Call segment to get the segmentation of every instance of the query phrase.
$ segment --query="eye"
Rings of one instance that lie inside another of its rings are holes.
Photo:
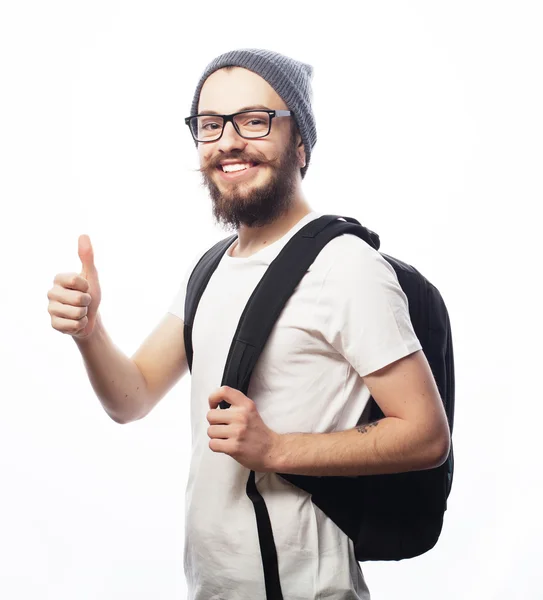
[[[215,122],[209,122],[201,125],[201,129],[207,130],[208,131],[212,131],[220,128],[221,127],[219,123]]]
[[[202,131],[211,132],[215,131],[222,128],[222,118],[209,115],[205,116],[198,117],[197,122],[198,130]]]

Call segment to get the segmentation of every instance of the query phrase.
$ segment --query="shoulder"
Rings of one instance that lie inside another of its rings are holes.
[[[388,281],[397,282],[396,274],[391,264],[376,250],[363,240],[352,234],[345,234],[331,240],[321,251],[315,265],[326,274],[326,279],[333,284]]]

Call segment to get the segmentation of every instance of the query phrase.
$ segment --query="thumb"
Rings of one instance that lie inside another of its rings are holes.
[[[97,272],[94,263],[94,254],[92,246],[90,239],[88,235],[81,235],[78,240],[78,253],[82,263],[82,271],[81,273],[85,278],[89,275],[93,275]]]

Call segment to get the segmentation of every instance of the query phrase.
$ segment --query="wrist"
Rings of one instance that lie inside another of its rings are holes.
[[[280,434],[274,433],[274,438],[269,455],[269,464],[267,470],[271,472],[279,473],[283,471],[286,440],[288,434]]]
[[[72,337],[75,343],[80,347],[86,347],[100,337],[103,332],[103,325],[101,321],[100,313],[97,313],[92,331],[87,335],[83,337],[74,335]]]

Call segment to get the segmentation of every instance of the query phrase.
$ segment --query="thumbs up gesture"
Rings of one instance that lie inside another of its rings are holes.
[[[90,239],[87,235],[80,235],[78,242],[78,253],[82,264],[81,273],[60,273],[55,276],[53,286],[48,292],[49,305],[48,310],[51,317],[51,323],[53,328],[63,333],[79,338],[86,338],[90,336],[94,329],[101,299],[101,291],[97,272],[94,262],[94,254]]]

